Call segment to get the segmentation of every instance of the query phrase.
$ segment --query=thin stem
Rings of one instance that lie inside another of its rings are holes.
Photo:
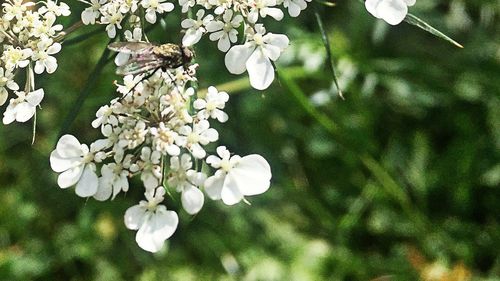
[[[335,87],[337,88],[338,94],[343,100],[345,98],[344,97],[338,81],[335,64],[333,60],[333,56],[331,52],[331,46],[329,38],[320,15],[315,5],[314,8],[314,12],[319,29],[322,36],[323,43],[326,51],[330,69],[332,73]]]
[[[61,32],[54,38],[54,42],[59,42],[63,40],[66,36],[72,33],[77,30],[84,25],[82,21],[80,20],[69,27],[65,30]]]

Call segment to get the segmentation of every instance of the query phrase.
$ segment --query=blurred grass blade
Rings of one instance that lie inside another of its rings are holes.
[[[430,25],[424,21],[414,15],[410,13],[408,13],[405,19],[406,22],[410,24],[418,27],[442,39],[447,41],[456,46],[460,48],[463,48],[463,46],[440,31]]]
[[[332,54],[331,53],[331,47],[327,32],[326,31],[324,27],[323,22],[317,8],[315,6],[314,11],[314,13],[321,33],[323,41],[327,54],[327,60],[328,58],[330,68],[332,72],[334,83],[338,91],[339,96],[343,99],[344,99],[343,94],[339,85],[338,81],[335,67]]]
[[[372,156],[366,152],[366,146],[355,145],[356,143],[351,137],[344,133],[344,129],[331,119],[327,115],[320,111],[312,105],[306,95],[297,83],[292,79],[283,71],[279,71],[280,77],[284,85],[298,104],[302,107],[304,111],[321,125],[334,139],[338,143],[356,154],[365,168],[373,175],[376,180],[382,187],[386,194],[399,204],[401,208],[406,214],[414,222],[416,227],[422,232],[425,228],[427,223],[425,218],[417,209],[413,207],[412,203],[408,195],[385,168]]]
[[[95,84],[103,69],[109,60],[108,58],[110,51],[107,47],[108,44],[112,42],[112,39],[106,46],[99,60],[89,77],[85,85],[67,116],[65,119],[60,132],[59,133],[59,138],[68,131],[70,127],[76,118],[84,103],[86,99],[95,85]]]

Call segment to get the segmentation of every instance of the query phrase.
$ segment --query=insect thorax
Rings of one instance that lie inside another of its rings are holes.
[[[165,64],[166,67],[171,68],[175,68],[180,66],[183,65],[183,53],[180,46],[179,46],[175,44],[162,44],[164,45],[156,46],[153,48],[153,52],[156,56],[160,57],[164,60]]]

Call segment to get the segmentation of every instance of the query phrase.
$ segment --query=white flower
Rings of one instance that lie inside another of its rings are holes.
[[[2,106],[6,101],[8,97],[8,93],[7,89],[9,89],[15,91],[19,90],[19,86],[18,85],[13,79],[14,79],[14,75],[10,69],[5,69],[2,67],[0,67],[0,106]]]
[[[73,135],[64,135],[59,140],[55,150],[51,153],[50,160],[51,167],[56,173],[61,173],[58,178],[58,185],[62,188],[67,188],[76,184],[75,193],[81,197],[87,197],[92,196],[97,192],[98,186],[98,178],[96,174],[96,168],[94,163],[92,163],[94,157],[93,148],[89,149],[87,145],[81,144]]]
[[[279,58],[281,52],[289,45],[289,41],[286,35],[269,33],[265,34],[265,30],[262,25],[258,24],[254,27],[257,32],[253,35],[248,35],[251,40],[242,45],[237,45],[232,47],[225,56],[225,64],[230,73],[240,74],[248,70],[251,85],[256,89],[261,90],[268,88],[274,79],[274,69],[270,60],[275,61]]]
[[[206,31],[205,27],[214,19],[213,15],[208,15],[204,18],[205,10],[201,9],[196,13],[197,18],[196,20],[192,19],[186,19],[181,22],[182,28],[187,29],[185,35],[183,36],[182,43],[185,46],[191,46],[195,44],[200,40],[202,36]]]
[[[218,40],[218,47],[220,51],[227,52],[230,47],[230,42],[235,43],[237,40],[237,35],[238,33],[237,28],[239,28],[243,19],[242,15],[237,15],[233,17],[233,10],[226,10],[223,16],[223,21],[218,20],[209,22],[206,27],[208,32],[213,32],[209,35],[210,40],[214,41]]]
[[[159,186],[162,178],[161,159],[161,152],[154,150],[152,152],[151,148],[146,146],[142,148],[141,153],[140,159],[143,160],[139,163],[139,167],[132,165],[130,169],[133,172],[141,171],[141,179],[146,189],[151,189],[155,188]]]
[[[7,21],[10,21],[15,18],[18,20],[22,19],[23,15],[27,10],[30,7],[34,6],[35,4],[34,2],[30,2],[22,3],[25,1],[21,0],[12,0],[14,1],[9,1],[13,4],[8,3],[4,3],[2,4],[3,8],[4,16],[3,14],[3,19]]]
[[[18,67],[22,68],[26,67],[29,63],[29,58],[32,54],[33,53],[32,49],[28,48],[22,49],[18,47],[19,48],[15,48],[12,46],[8,46],[4,51],[2,55],[2,59],[5,63],[6,67],[11,69],[15,67]]]
[[[196,187],[203,184],[206,179],[206,174],[192,170],[192,165],[191,156],[188,154],[183,154],[180,159],[177,157],[172,157],[170,160],[170,170],[167,182],[169,186],[175,187],[177,191],[182,193],[181,198],[182,205],[186,212],[193,215],[199,212],[203,206],[204,202],[204,194]]]
[[[155,190],[146,191],[145,195],[148,201],[141,201],[139,204],[129,208],[126,212],[124,217],[124,221],[127,228],[133,230],[138,230],[136,237],[137,244],[143,249],[150,252],[157,252],[163,247],[164,243],[176,230],[178,223],[178,215],[173,211],[168,211],[164,205],[158,205],[162,202],[165,191],[162,187],[158,187],[155,195]]]
[[[229,95],[225,92],[219,92],[215,87],[211,86],[208,89],[208,93],[204,99],[198,99],[193,103],[193,107],[198,110],[200,110],[197,115],[201,119],[206,119],[210,117],[218,120],[223,123],[228,120],[228,115],[221,110],[225,108],[225,103],[229,100]]]
[[[366,0],[365,5],[366,9],[375,17],[383,20],[392,25],[396,25],[402,22],[406,16],[408,12],[408,6],[413,6],[417,0]]]
[[[176,156],[180,154],[180,149],[175,143],[176,139],[178,138],[178,134],[176,132],[165,126],[164,122],[160,122],[159,127],[151,128],[150,131],[153,136],[154,136],[153,141],[153,145],[157,151],[159,151],[163,153],[167,153],[172,156]]]
[[[94,198],[100,201],[104,201],[108,199],[112,196],[113,200],[119,192],[122,191],[127,192],[129,187],[128,177],[129,173],[122,162],[123,154],[116,154],[115,157],[115,163],[106,164],[102,166],[101,171],[101,176],[99,179],[98,191],[94,194]]]
[[[91,124],[93,128],[97,128],[105,124],[107,124],[109,119],[111,118],[115,119],[117,118],[112,115],[113,113],[113,109],[107,105],[100,107],[99,109],[96,113],[96,118]]]
[[[146,13],[145,17],[148,22],[152,24],[156,23],[156,13],[162,14],[162,13],[171,11],[175,8],[173,4],[168,2],[164,3],[167,0],[142,0],[142,7],[146,9]]]
[[[230,153],[223,145],[217,148],[218,157],[213,155],[208,157],[206,162],[214,168],[218,169],[214,176],[209,177],[205,182],[205,190],[210,198],[214,200],[221,199],[227,205],[233,205],[244,199],[244,196],[249,196],[261,194],[268,190],[272,174],[268,162],[262,156],[254,154],[242,157],[236,155],[231,157]]]
[[[196,3],[196,0],[179,0],[179,5],[182,7],[181,12],[183,13],[187,13],[189,9],[189,8],[193,7]]]
[[[11,99],[9,104],[4,113],[3,122],[5,124],[9,124],[15,121],[20,122],[25,122],[31,119],[34,115],[36,111],[36,107],[40,104],[44,96],[44,89],[39,89],[34,91],[27,94],[24,92],[15,92],[18,97],[15,99]]]
[[[133,129],[129,129],[125,130],[121,133],[120,138],[119,145],[122,147],[128,147],[128,149],[132,149],[138,146],[144,142],[147,134],[148,132],[145,122],[141,121],[138,121]]]
[[[126,75],[123,79],[123,83],[124,85],[117,84],[117,91],[122,94],[125,95],[129,93],[133,90],[140,92],[144,91],[143,90],[143,86],[141,82],[143,79],[143,74],[135,76],[131,75]],[[115,59],[115,62],[118,66],[123,65],[127,62],[130,55],[131,54],[119,53]],[[121,57],[123,58],[118,59],[122,54],[125,54]]]
[[[108,9],[104,10],[101,19],[101,24],[107,24],[106,29],[109,38],[114,38],[116,35],[116,28],[121,29],[121,22],[123,19],[124,15],[119,11],[120,7],[117,5],[107,5]]]
[[[303,10],[307,8],[307,2],[309,2],[312,0],[284,0],[283,2],[283,6],[286,8],[288,8],[288,13],[293,17],[297,17],[300,13]]]
[[[100,17],[100,9],[103,4],[107,2],[107,0],[90,0],[90,2],[79,0],[81,1],[90,5],[92,5],[91,6],[87,8],[82,12],[81,16],[82,22],[86,25],[91,24],[95,24],[95,20]]]
[[[177,144],[180,146],[186,147],[193,155],[196,158],[201,159],[205,157],[206,153],[202,145],[207,145],[208,143],[216,141],[218,138],[218,133],[215,129],[211,128],[207,120],[202,120],[198,122],[193,124],[193,129],[189,126],[184,126],[179,129],[179,133],[180,135],[177,140]]]
[[[279,21],[283,19],[284,14],[280,9],[276,8],[270,8],[277,5],[277,0],[251,0],[248,6],[252,7],[247,17],[250,23],[256,23],[258,19],[259,15],[264,18],[268,15]]]
[[[35,73],[40,74],[46,70],[48,74],[54,73],[58,66],[56,58],[50,55],[57,54],[61,49],[61,43],[53,43],[52,39],[46,37],[37,43],[37,50],[35,50],[32,56],[33,60],[36,61],[35,67],[34,69]]]
[[[120,5],[120,9],[119,9],[122,14],[132,13],[133,14],[137,10],[138,6],[138,1],[140,0],[127,0],[125,1],[115,2]]]
[[[68,16],[71,14],[70,9],[68,5],[62,2],[60,2],[58,6],[57,1],[48,0],[45,3],[46,6],[42,6],[38,11],[40,14],[44,14],[48,12],[51,13],[56,16]]]
[[[55,15],[51,13],[47,13],[45,16],[45,21],[41,21],[37,18],[33,19],[28,14],[22,19],[27,21],[26,25],[33,25],[32,35],[36,37],[48,36],[52,37],[56,35],[55,34],[63,29],[63,27],[61,24],[53,25],[57,19]],[[37,15],[36,13],[31,16]]]
[[[138,27],[137,27],[132,30],[134,31],[126,30],[124,33],[124,34],[126,41],[131,42],[140,42],[142,39],[142,29]]]

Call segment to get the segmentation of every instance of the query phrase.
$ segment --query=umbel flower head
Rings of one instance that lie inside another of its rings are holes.
[[[56,24],[58,17],[70,15],[70,10],[68,5],[60,1],[48,0],[39,2],[15,0],[2,1],[0,12],[0,42],[2,46],[0,52],[0,107],[8,101],[8,105],[3,114],[3,124],[9,124],[15,122],[27,122],[33,117],[45,94],[43,89],[35,89],[35,74],[41,74],[45,72],[52,75],[58,67],[55,55],[61,51],[61,44],[56,41],[64,36],[62,24]],[[18,72],[26,72],[24,91],[19,91],[20,87],[15,80]]]
[[[167,239],[177,230],[178,216],[174,210],[167,210],[164,195],[167,190],[179,193],[182,206],[186,213],[193,215],[201,211],[205,203],[204,191],[210,198],[216,200],[222,199],[226,205],[236,204],[248,196],[260,194],[269,189],[271,176],[270,166],[264,158],[258,155],[232,156],[223,146],[217,149],[218,156],[205,157],[210,151],[208,144],[217,141],[220,133],[210,123],[227,121],[229,117],[223,110],[230,96],[212,86],[199,95],[188,83],[195,80],[195,67],[181,68],[174,70],[158,70],[147,78],[142,74],[124,77],[124,85],[117,84],[117,93],[121,96],[98,110],[92,126],[100,129],[104,138],[96,140],[89,146],[80,143],[73,135],[62,136],[50,158],[51,168],[60,174],[57,181],[61,189],[76,185],[75,192],[80,197],[92,197],[99,201],[114,200],[118,194],[138,187],[131,184],[130,177],[140,178],[146,199],[125,211],[125,224],[129,229],[137,230],[136,241],[142,249],[152,252],[160,251]],[[210,167],[217,170],[214,175],[210,175]]]

